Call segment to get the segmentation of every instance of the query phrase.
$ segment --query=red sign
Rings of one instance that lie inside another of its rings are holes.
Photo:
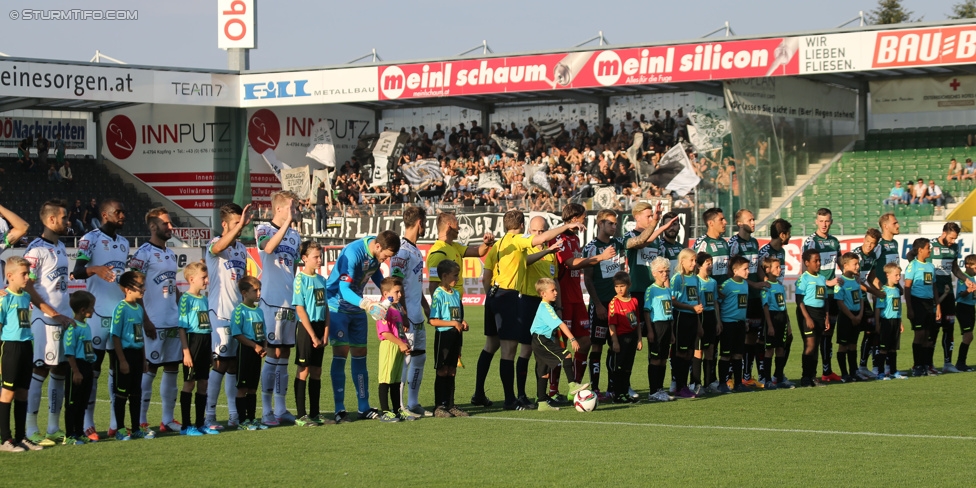
[[[791,75],[798,74],[799,68],[794,39],[773,38],[765,39],[620,49],[610,50],[449,61],[404,65],[381,66],[378,71],[379,99],[428,98],[496,93],[618,86]]]
[[[872,67],[878,69],[964,63],[973,63],[976,58],[976,25],[949,27],[899,30],[878,33],[875,45]]]
[[[194,239],[203,240],[212,240],[212,233],[210,228],[173,228],[173,236],[185,241]]]

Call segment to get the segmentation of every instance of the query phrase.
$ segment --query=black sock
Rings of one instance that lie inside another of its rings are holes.
[[[658,390],[665,390],[664,385],[667,370],[665,365],[661,364],[663,365],[656,366],[656,374],[655,381]]]
[[[484,386],[489,372],[493,354],[486,351],[482,350],[477,363],[476,381],[475,390],[475,396],[481,397],[485,396]]]
[[[821,351],[822,369],[823,375],[828,375],[832,373],[832,342],[831,337],[825,335],[822,337],[821,344]]]
[[[553,373],[542,362],[537,360],[535,370],[537,381],[536,390],[537,398],[537,402],[542,402],[548,395],[548,386],[549,382],[547,378],[542,377],[547,374],[551,375]]]
[[[859,350],[860,356],[859,367],[865,367],[866,369],[869,354],[871,349],[870,344],[870,334],[864,334],[861,341]]]
[[[435,407],[439,407],[444,406],[445,398],[444,388],[445,382],[445,377],[440,375],[436,375],[434,383]]]
[[[702,358],[701,363],[702,361],[702,384],[706,386],[711,384],[715,380],[712,377],[714,368],[712,365],[713,360]]]
[[[26,419],[28,408],[28,402],[25,400],[14,400],[14,437],[18,442],[24,439],[26,435]]]
[[[812,380],[815,375],[816,361],[815,351],[813,354],[803,354],[802,359],[802,378],[806,380]]]
[[[933,342],[933,345],[927,348],[927,360],[926,365],[929,366],[934,366],[934,361],[935,347]]]
[[[378,388],[379,399],[380,403],[380,407],[383,412],[389,412],[389,393],[390,385],[387,383],[379,383]]]
[[[241,396],[242,397],[235,397],[235,403],[238,413],[238,420],[243,421],[247,420],[247,413],[246,401],[245,397]]]
[[[518,357],[515,364],[517,391],[519,397],[527,396],[525,390],[529,365],[529,358],[525,357]]]
[[[256,393],[247,393],[246,396],[248,407],[249,420],[254,422],[256,418],[256,413],[257,397]]]
[[[771,381],[772,377],[772,363],[773,359],[772,356],[764,356],[761,363],[762,365],[762,376],[765,381]],[[770,351],[771,354],[774,351]]]
[[[727,383],[730,378],[731,364],[730,360],[721,360],[721,358],[718,362],[719,371],[721,374],[720,383]]]
[[[588,367],[590,371],[590,386],[592,390],[599,391],[600,367],[600,362],[602,354],[602,350],[601,352],[590,352],[588,359]]]
[[[733,358],[732,362],[734,385],[738,386],[742,384],[742,362],[734,359]]]
[[[702,385],[702,364],[703,362],[701,358],[693,357],[691,360],[692,369],[691,378],[691,383],[698,385]],[[696,369],[699,373],[695,374]]]
[[[788,333],[785,337],[783,348],[784,352],[783,357],[786,362],[790,356],[792,343],[793,343],[793,335]]]
[[[195,408],[196,426],[199,428],[205,427],[204,424],[205,418],[205,414],[207,403],[207,394],[199,392],[195,394]]]
[[[855,351],[848,351],[847,359],[848,361],[848,366],[850,370],[850,374],[853,375],[857,372],[857,357]]]
[[[513,403],[516,399],[514,387],[515,365],[513,360],[509,360],[501,359],[499,366],[499,373],[505,396],[505,402],[509,404]],[[438,403],[439,406],[442,403]]]
[[[180,405],[181,409],[182,421],[183,426],[188,427],[192,425],[191,418],[192,396],[192,392],[180,391]]]
[[[952,364],[953,337],[949,334],[943,333],[942,343],[942,347],[944,352],[944,364]]]
[[[959,349],[956,364],[957,368],[962,369],[966,367],[968,352],[970,345],[964,342],[959,345]]]
[[[391,411],[396,414],[399,414],[401,407],[400,395],[401,391],[401,382],[390,383],[390,389],[389,393],[391,402],[392,409]]]
[[[839,351],[837,354],[838,361],[842,377],[848,376],[848,366],[847,359],[848,351]]]
[[[743,374],[745,378],[751,379],[752,366],[752,362],[754,355],[753,344],[745,344],[743,359],[741,361],[741,367]]]
[[[671,360],[672,368],[672,376],[676,387],[676,391],[679,391],[686,386],[687,378],[687,367],[685,358],[675,357]],[[620,393],[626,393],[625,391]]]
[[[447,397],[448,407],[452,409],[455,405],[454,397],[456,386],[456,376],[450,375],[446,377],[448,381],[447,384]]]
[[[785,356],[777,356],[775,359],[775,368],[774,375],[777,380],[781,382],[785,379],[784,374],[784,368],[787,361],[786,360]]]
[[[923,346],[920,344],[912,343],[913,361],[913,365],[916,369],[922,365],[922,355],[921,350]]]
[[[0,402],[0,442],[5,442],[8,440],[12,440],[12,436],[10,427],[11,413],[11,403],[6,403]]]
[[[887,355],[887,363],[890,368],[890,372],[893,376],[897,371],[897,352],[893,351],[889,351]]]
[[[141,399],[141,392],[130,400],[128,404],[129,410],[130,420],[133,430],[139,429],[140,427],[141,401],[135,399]],[[137,381],[141,381],[140,377]]]
[[[307,380],[308,392],[309,414],[312,416],[317,416],[321,414],[320,407],[321,383],[321,379],[310,378]],[[399,395],[399,389],[397,391]]]
[[[119,395],[115,395],[115,401],[113,407],[116,417],[118,430],[121,431],[124,429],[125,419],[125,406],[127,398],[123,396]]]
[[[307,415],[306,406],[306,391],[307,381],[299,379],[296,374],[293,384],[293,388],[295,397],[297,417],[301,418]]]

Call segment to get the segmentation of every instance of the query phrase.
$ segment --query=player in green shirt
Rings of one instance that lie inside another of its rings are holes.
[[[707,252],[712,258],[713,262],[712,275],[719,287],[731,276],[728,269],[729,255],[728,245],[724,237],[727,227],[727,221],[722,210],[718,208],[712,208],[705,211],[702,216],[706,226],[706,234],[697,238],[692,248],[698,252]]]
[[[953,276],[967,284],[967,289],[971,292],[976,291],[976,284],[969,281],[959,266],[961,255],[957,240],[962,228],[955,222],[947,222],[943,227],[942,234],[937,238],[931,240],[932,253],[930,258],[935,268],[935,278],[936,288],[941,295],[948,287],[949,291],[946,297],[941,303],[941,320],[938,324],[942,331],[942,345],[944,353],[944,364],[943,373],[954,373],[959,371],[952,362],[952,354],[954,339],[954,328],[956,313],[956,302],[952,287]],[[937,340],[938,328],[933,333],[932,341]]]
[[[660,238],[656,241],[659,249],[657,254],[669,260],[671,275],[674,275],[675,271],[678,266],[678,256],[683,249],[686,249],[686,245],[678,240],[681,229],[680,222],[676,221],[672,224],[667,226]],[[668,212],[662,218],[662,222],[670,222],[678,216],[673,212]]]
[[[836,274],[837,262],[840,251],[840,242],[829,233],[832,223],[832,212],[826,208],[821,208],[817,210],[816,223],[816,232],[808,237],[804,242],[801,251],[814,250],[818,252],[820,256],[821,265],[819,273],[827,281],[833,280]],[[822,362],[821,382],[842,381],[841,377],[832,371],[833,346],[832,340],[839,312],[837,305],[833,297],[833,287],[828,287],[827,292],[826,303],[828,320],[830,321],[830,328],[823,334],[819,346]],[[806,269],[801,266],[801,272]]]

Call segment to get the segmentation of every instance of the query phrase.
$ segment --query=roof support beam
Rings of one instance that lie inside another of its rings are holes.
[[[42,102],[42,99],[36,98],[25,98],[6,103],[0,104],[0,112],[4,112],[14,110],[30,108],[39,104]]]

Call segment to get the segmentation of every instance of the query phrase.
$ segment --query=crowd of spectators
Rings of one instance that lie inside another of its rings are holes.
[[[529,119],[525,125],[495,123],[487,130],[475,121],[445,128],[438,124],[431,130],[423,126],[400,129],[408,141],[400,159],[392,164],[389,184],[374,187],[365,179],[363,166],[355,157],[341,165],[333,175],[331,203],[347,216],[393,214],[405,203],[421,204],[429,208],[482,208],[501,211],[514,208],[555,212],[567,203],[591,197],[599,187],[612,187],[617,197],[614,207],[626,211],[638,199],[674,197],[676,206],[691,206],[690,197],[679,198],[650,183],[647,177],[657,166],[661,156],[677,142],[687,140],[688,118],[680,108],[674,116],[667,110],[663,116],[657,110],[650,118],[642,114],[635,118],[629,113],[615,125],[608,119],[596,127],[590,127],[581,119],[575,127],[554,126]],[[719,154],[697,154],[686,144],[692,165],[704,182],[701,188],[713,192],[732,192],[736,189],[734,161]],[[400,170],[403,165],[422,159],[437,159],[443,177],[422,188],[412,186]],[[530,164],[544,173],[550,191],[525,182],[526,169]],[[636,151],[630,150],[636,133],[643,133],[643,144]],[[512,145],[502,148],[491,135],[511,141]],[[483,183],[489,179],[500,184],[487,189]]]
[[[902,182],[895,179],[894,186],[887,197],[882,204],[895,206],[900,204],[909,205],[919,205],[928,204],[940,208],[945,206],[946,198],[940,186],[936,184],[934,180],[929,180],[927,186],[923,178],[918,178],[917,182],[907,181],[906,187],[902,187]]]

